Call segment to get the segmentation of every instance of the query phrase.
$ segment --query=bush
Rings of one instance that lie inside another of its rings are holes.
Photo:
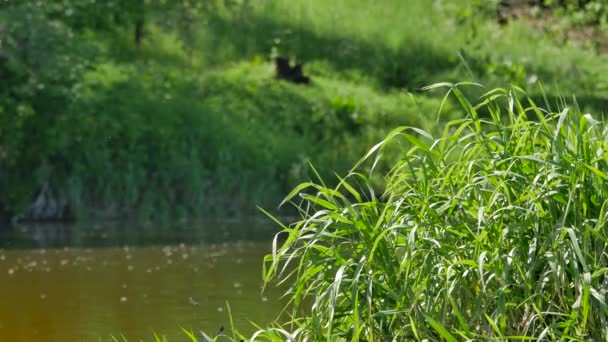
[[[0,173],[0,186],[3,190],[1,197],[12,208],[21,207],[28,201],[38,185],[40,178],[45,178],[39,168],[41,162],[50,157],[46,142],[51,140],[48,129],[61,120],[73,94],[73,88],[87,67],[91,66],[94,48],[90,45],[80,42],[69,27],[60,22],[49,19],[43,7],[32,3],[1,4],[0,19],[3,23],[0,27],[0,77],[3,81],[0,85]]]
[[[608,162],[606,125],[587,114],[582,114],[576,107],[562,108],[556,113],[543,110],[530,99],[520,100],[521,90],[496,89],[485,94],[482,102],[474,106],[463,97],[460,85],[446,85],[462,105],[467,117],[450,122],[439,137],[413,127],[400,127],[372,149],[335,188],[325,186],[322,180],[300,184],[287,197],[301,212],[302,218],[276,235],[272,255],[266,256],[264,276],[267,283],[276,277],[282,282],[291,282],[290,297],[297,310],[310,300],[313,304],[304,308],[308,314],[294,321],[298,329],[292,335],[303,340],[435,340],[456,341],[460,339],[544,339],[605,340],[608,336],[607,275]],[[408,141],[410,147],[403,150],[402,157],[386,175],[387,184],[382,194],[376,194],[367,185],[373,168],[366,169],[369,160],[379,158],[386,147],[400,140]],[[259,334],[276,337],[281,331],[271,330]],[[483,109],[489,113],[488,119],[481,118],[477,112]]]

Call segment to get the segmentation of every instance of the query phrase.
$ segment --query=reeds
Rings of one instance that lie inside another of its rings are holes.
[[[524,95],[521,89],[495,89],[484,94],[479,104],[472,104],[462,95],[461,88],[466,85],[438,84],[427,88],[448,87],[448,96],[455,96],[466,113],[465,118],[449,122],[439,137],[413,127],[399,127],[375,147],[332,189],[321,180],[300,184],[284,200],[296,204],[302,219],[283,228],[274,241],[272,254],[265,258],[264,278],[268,283],[274,279],[291,284],[289,295],[297,311],[306,297],[311,302],[307,316],[295,320],[298,330],[291,338],[313,340],[436,340],[455,341],[465,339],[528,340],[536,339],[606,340],[608,336],[606,222],[608,211],[608,190],[607,129],[601,120],[562,103],[557,113],[546,111]],[[385,176],[386,184],[383,193],[375,193],[370,183],[373,167],[386,148],[400,140],[408,141],[400,159]],[[276,331],[260,332],[258,336],[279,338]]]

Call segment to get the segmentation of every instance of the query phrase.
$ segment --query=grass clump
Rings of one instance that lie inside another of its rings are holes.
[[[287,197],[301,213],[301,220],[284,227],[275,240],[273,253],[266,258],[264,276],[267,283],[276,277],[282,282],[291,282],[290,296],[297,310],[305,297],[313,301],[309,314],[294,321],[298,328],[292,337],[304,340],[435,340],[456,341],[462,339],[543,339],[604,340],[608,338],[607,267],[608,168],[606,126],[597,119],[563,103],[557,112],[543,110],[519,89],[495,89],[484,94],[480,103],[472,104],[461,94],[463,85],[439,84],[429,88],[449,87],[448,96],[454,95],[464,110],[464,118],[448,122],[442,134],[437,136],[414,127],[400,127],[372,149],[335,187],[327,187],[322,180],[300,184]],[[381,193],[375,193],[369,183],[376,163],[385,149],[399,141],[408,141],[401,157],[384,176],[387,184]]]

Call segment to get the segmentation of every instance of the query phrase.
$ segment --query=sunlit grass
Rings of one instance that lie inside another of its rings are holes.
[[[8,95],[0,102],[2,159],[0,180],[2,207],[13,215],[26,209],[44,181],[69,200],[69,216],[79,219],[133,216],[148,220],[209,216],[231,216],[254,211],[254,205],[272,206],[284,192],[307,177],[307,161],[313,162],[325,177],[333,171],[341,173],[374,141],[395,125],[414,125],[433,133],[434,119],[418,114],[438,99],[433,92],[418,96],[421,111],[405,102],[403,88],[415,93],[420,86],[441,80],[471,80],[489,85],[512,84],[532,87],[539,78],[543,80],[548,98],[577,92],[582,108],[602,109],[606,103],[608,65],[602,56],[587,48],[574,48],[539,30],[531,30],[526,23],[515,22],[501,28],[492,16],[492,1],[403,1],[321,0],[231,1],[209,0],[201,12],[188,6],[174,7],[175,11],[148,10],[142,46],[134,45],[131,26],[109,31],[71,32],[68,24],[57,26],[54,18],[30,13],[38,2],[11,2],[1,16],[24,31],[13,36],[33,35],[46,44],[31,44],[31,55],[42,58],[40,62],[9,70],[16,79],[7,83],[6,94],[34,87],[12,101]],[[286,55],[304,65],[304,71],[313,81],[309,88],[274,81],[271,55]],[[12,44],[6,55],[20,56],[18,45]],[[30,67],[41,75],[18,76]],[[45,85],[46,91],[34,90]]]
[[[287,197],[300,211],[302,219],[284,228],[275,240],[273,253],[266,258],[264,277],[267,282],[277,279],[292,284],[289,295],[297,309],[305,296],[313,299],[309,315],[298,320],[297,340],[447,340],[490,338],[509,340],[546,339],[603,340],[608,337],[606,294],[608,290],[606,239],[606,221],[608,214],[608,170],[606,128],[603,122],[573,107],[561,107],[558,112],[548,112],[521,94],[519,89],[495,89],[485,94],[480,104],[471,104],[461,93],[462,86],[445,85],[449,91],[462,105],[467,117],[447,123],[442,135],[436,136],[413,127],[399,127],[379,144],[334,188],[326,187],[321,179],[299,185]],[[397,140],[407,140],[410,147],[404,150],[401,158],[385,176],[387,183],[383,193],[376,194],[367,186],[371,171],[366,166]],[[478,116],[481,109],[490,114],[487,119]]]
[[[358,0],[347,1],[299,0],[278,0],[266,2],[244,1],[235,11],[212,12],[194,27],[193,31],[199,51],[214,51],[213,55],[201,52],[196,60],[203,60],[210,65],[219,65],[260,54],[265,55],[274,52],[294,57],[305,63],[305,68],[321,62],[327,67],[319,71],[326,76],[344,78],[354,82],[362,82],[384,88],[404,87],[411,90],[436,81],[469,79],[488,85],[516,84],[523,87],[534,83],[541,78],[550,97],[565,93],[576,93],[584,107],[599,108],[606,102],[604,94],[608,85],[601,76],[608,70],[600,55],[590,49],[580,47],[581,41],[565,42],[555,35],[530,27],[529,23],[514,21],[504,27],[497,25],[495,16],[495,1],[472,1],[454,0],[432,1],[409,1],[383,0],[372,3]]]

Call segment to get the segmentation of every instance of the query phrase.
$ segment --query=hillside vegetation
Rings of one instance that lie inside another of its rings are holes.
[[[555,106],[557,97],[575,94],[581,110],[603,111],[608,85],[601,76],[608,73],[605,57],[574,42],[566,43],[516,21],[500,28],[488,7],[467,1],[412,1],[384,0],[372,3],[363,0],[323,1],[176,1],[88,2],[87,1],[9,2],[0,3],[0,78],[0,218],[19,216],[38,219],[99,218],[135,216],[147,218],[242,215],[254,212],[256,204],[272,209],[292,186],[312,176],[309,161],[330,184],[336,182],[333,172],[342,173],[368,149],[396,126],[411,125],[439,133],[445,121],[460,116],[452,99],[447,100],[441,116],[436,116],[443,94],[437,91],[419,92],[420,87],[436,82],[470,80],[491,87],[511,83],[527,89],[530,97]],[[281,55],[302,63],[313,84],[306,86],[275,80],[272,58]],[[42,197],[45,210],[32,210],[31,204]]]

